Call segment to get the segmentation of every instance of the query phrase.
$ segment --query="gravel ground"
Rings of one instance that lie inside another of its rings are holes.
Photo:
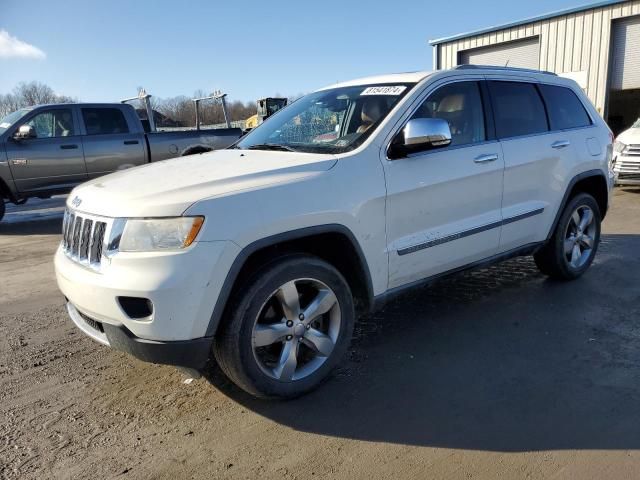
[[[361,319],[345,365],[319,390],[292,402],[260,402],[248,397],[228,382],[212,364],[204,378],[188,383],[180,372],[170,367],[146,364],[95,343],[75,329],[65,315],[53,275],[52,256],[59,240],[61,199],[11,208],[0,234],[0,479],[76,478],[296,478],[558,478],[640,478],[640,226],[640,189],[618,189],[604,227],[603,243],[591,271],[573,283],[555,283],[540,275],[530,259],[524,258],[458,276],[403,297],[376,315]]]

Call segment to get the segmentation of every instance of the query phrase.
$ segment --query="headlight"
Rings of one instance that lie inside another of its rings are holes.
[[[627,147],[627,145],[619,141],[615,141],[614,144],[614,152],[619,153],[624,153]]]
[[[166,250],[177,250],[185,248],[192,244],[199,232],[204,221],[204,217],[178,217],[174,218],[136,219],[127,219],[119,245],[119,251],[128,252],[134,252]]]

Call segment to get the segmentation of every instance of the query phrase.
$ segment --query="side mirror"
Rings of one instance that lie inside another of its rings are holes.
[[[416,118],[409,121],[394,141],[390,150],[391,158],[401,158],[412,153],[448,146],[451,142],[451,132],[447,120],[436,118]]]
[[[37,138],[36,132],[32,126],[28,125],[21,125],[15,133],[13,137],[16,140],[22,140],[32,138]]]

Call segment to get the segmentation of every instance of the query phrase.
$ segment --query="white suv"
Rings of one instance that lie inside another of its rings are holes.
[[[450,273],[520,255],[533,255],[542,272],[561,279],[576,279],[588,269],[598,249],[601,221],[607,211],[614,174],[609,170],[613,135],[575,82],[545,73],[500,67],[459,67],[449,71],[387,75],[338,84],[311,93],[275,114],[229,149],[146,165],[100,178],[77,187],[69,197],[63,228],[63,240],[55,256],[56,279],[67,300],[68,313],[79,329],[97,341],[149,361],[199,370],[212,357],[238,386],[259,397],[293,397],[316,387],[340,360],[348,346],[357,315],[379,308],[394,295]]]
[[[619,185],[631,185],[640,186],[640,118],[629,129],[624,131],[616,138],[612,162],[615,175],[615,183]]]

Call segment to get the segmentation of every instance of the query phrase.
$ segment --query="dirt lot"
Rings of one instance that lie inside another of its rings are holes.
[[[60,237],[60,199],[11,210],[0,232],[0,477],[26,479],[59,478],[441,478],[640,478],[640,189],[618,190],[604,226],[603,241],[594,265],[585,277],[573,283],[552,283],[539,274],[529,259],[518,259],[496,267],[459,276],[396,301],[379,314],[362,320],[345,366],[317,392],[292,402],[257,402],[231,386],[212,365],[206,377],[185,385],[185,376],[173,368],[146,364],[98,345],[75,329],[67,318],[53,277],[52,256]]]

